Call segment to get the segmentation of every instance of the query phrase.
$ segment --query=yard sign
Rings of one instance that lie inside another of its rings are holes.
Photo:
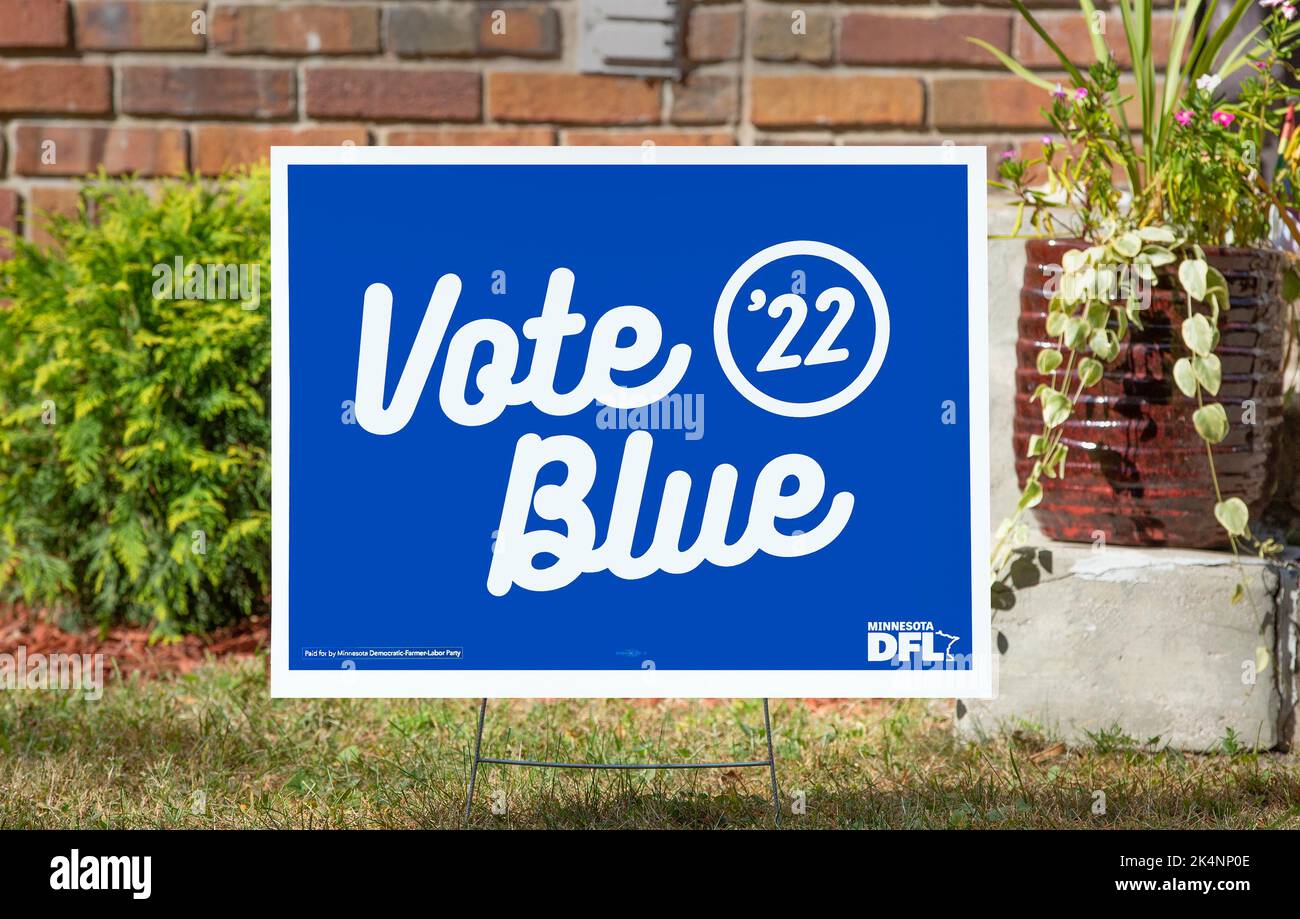
[[[276,148],[273,153],[274,471],[273,693],[278,696],[985,696],[990,692],[984,150],[979,148],[644,148]]]

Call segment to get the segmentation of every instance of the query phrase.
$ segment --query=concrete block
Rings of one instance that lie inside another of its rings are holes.
[[[1242,560],[1252,597],[1235,605],[1229,602],[1238,577],[1231,555],[1215,552],[1049,544],[1035,549],[1045,566],[1020,563],[1012,607],[994,611],[994,634],[998,665],[994,700],[958,702],[955,723],[959,736],[975,739],[1003,730],[1029,727],[1071,744],[1089,743],[1089,734],[1117,728],[1139,742],[1200,752],[1217,749],[1231,730],[1239,744],[1266,749],[1289,745],[1295,729],[1297,569],[1294,559],[1276,563]]]

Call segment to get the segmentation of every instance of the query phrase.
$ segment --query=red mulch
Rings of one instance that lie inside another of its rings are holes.
[[[39,653],[103,654],[107,671],[117,670],[123,674],[134,673],[152,677],[174,672],[187,673],[210,657],[250,657],[269,647],[270,617],[254,617],[204,636],[188,635],[176,642],[149,644],[149,629],[132,627],[113,627],[100,639],[98,632],[75,632],[62,629],[32,612],[21,609],[0,617],[0,651],[10,651],[25,645],[28,655]],[[819,711],[864,701],[828,698],[800,699],[807,708]],[[705,700],[706,704],[727,704],[727,700]],[[634,700],[649,705],[659,700]]]
[[[24,645],[28,654],[51,653],[104,654],[105,670],[154,676],[165,673],[188,672],[204,662],[208,656],[249,657],[269,646],[269,617],[255,617],[232,626],[219,629],[206,636],[188,635],[178,641],[149,643],[150,629],[134,627],[112,627],[101,637],[98,632],[73,632],[62,629],[32,612],[21,609],[0,618],[0,650],[10,651]]]

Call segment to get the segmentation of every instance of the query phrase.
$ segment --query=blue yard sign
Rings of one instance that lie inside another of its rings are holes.
[[[990,694],[984,150],[947,148],[662,149],[278,148],[273,152],[274,468],[273,692],[285,696],[979,696]]]

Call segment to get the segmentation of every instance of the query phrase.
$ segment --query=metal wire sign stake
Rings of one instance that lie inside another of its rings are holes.
[[[480,764],[567,769],[613,770],[742,768],[754,768],[765,767],[769,768],[774,823],[776,828],[780,828],[780,804],[768,698],[763,698],[763,713],[768,755],[766,760],[754,761],[698,763],[580,763],[482,757],[481,752],[482,737],[488,699],[482,697],[479,710],[473,760],[468,787],[465,809],[465,821],[470,820],[477,775]]]

